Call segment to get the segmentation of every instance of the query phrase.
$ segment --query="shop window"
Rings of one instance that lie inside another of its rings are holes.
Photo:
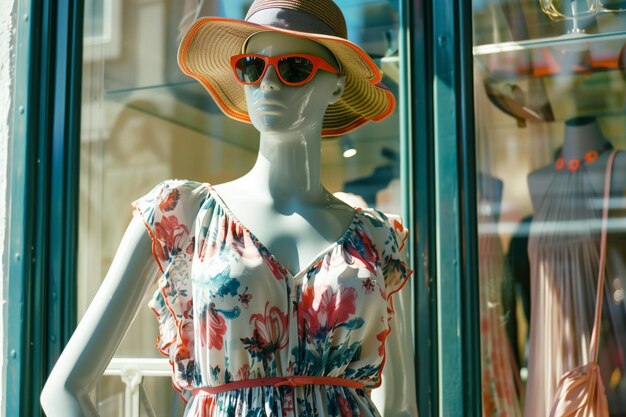
[[[626,149],[626,3],[619,1],[473,1],[477,190],[479,245],[481,350],[483,415],[532,416],[549,415],[554,403],[564,398],[567,389],[559,392],[559,383],[567,372],[595,361],[592,350],[594,325],[599,329],[597,357],[604,398],[611,416],[626,415],[624,360],[626,349],[626,307],[623,294],[626,275],[625,183],[626,152],[618,152],[613,167],[608,200],[608,222],[602,226],[603,191],[607,165],[611,151]],[[602,228],[607,230],[606,269],[600,266]],[[601,321],[594,324],[598,290],[601,295]],[[604,285],[598,289],[599,270],[604,270]]]

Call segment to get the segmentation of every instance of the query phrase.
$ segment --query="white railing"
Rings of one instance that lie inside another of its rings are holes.
[[[107,376],[120,376],[121,380],[125,385],[124,408],[124,413],[123,417],[140,417],[140,404],[142,400],[148,412],[151,416],[155,417],[155,413],[143,388],[142,383],[144,376],[157,377],[171,377],[172,367],[167,359],[145,358],[121,358],[117,357],[112,359],[104,373]]]

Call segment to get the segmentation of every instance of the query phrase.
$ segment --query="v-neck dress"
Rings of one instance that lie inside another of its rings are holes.
[[[141,216],[153,241],[153,252],[162,273],[158,282],[159,287],[150,303],[159,321],[158,349],[170,359],[173,369],[173,384],[187,402],[184,417],[258,417],[263,416],[316,417],[379,416],[367,391],[378,386],[385,360],[385,340],[391,330],[393,311],[391,296],[403,286],[412,272],[407,265],[404,248],[408,232],[399,221],[372,209],[357,209],[351,223],[340,238],[293,276],[232,213],[209,184],[178,180],[168,180],[158,185],[144,197],[134,202],[135,213]],[[216,394],[191,395],[195,388],[220,386],[229,382],[276,376],[324,376],[344,378],[363,382],[365,390],[332,385],[264,386],[237,389]]]

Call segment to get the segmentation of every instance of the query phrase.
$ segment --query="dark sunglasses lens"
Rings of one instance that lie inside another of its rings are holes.
[[[265,62],[261,59],[256,57],[252,57],[243,57],[236,62],[235,66],[235,70],[237,75],[241,81],[248,83],[253,83],[259,80],[262,74],[265,67]]]
[[[314,69],[314,65],[309,59],[301,57],[294,56],[292,57],[286,57],[279,60],[278,66],[278,70],[283,80],[289,83],[300,83],[310,78]]]

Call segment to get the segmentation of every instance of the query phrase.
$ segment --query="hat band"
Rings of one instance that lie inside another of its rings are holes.
[[[268,26],[295,31],[320,34],[346,38],[335,30],[325,22],[316,16],[305,11],[279,8],[270,8],[257,11],[249,16],[246,20],[247,22],[261,25]]]
[[[292,10],[305,12],[319,20],[332,29],[331,36],[338,36],[347,39],[347,32],[346,23],[342,12],[338,6],[331,0],[255,0],[249,9],[244,20],[247,20],[254,14],[262,10],[274,9],[287,10]]]

